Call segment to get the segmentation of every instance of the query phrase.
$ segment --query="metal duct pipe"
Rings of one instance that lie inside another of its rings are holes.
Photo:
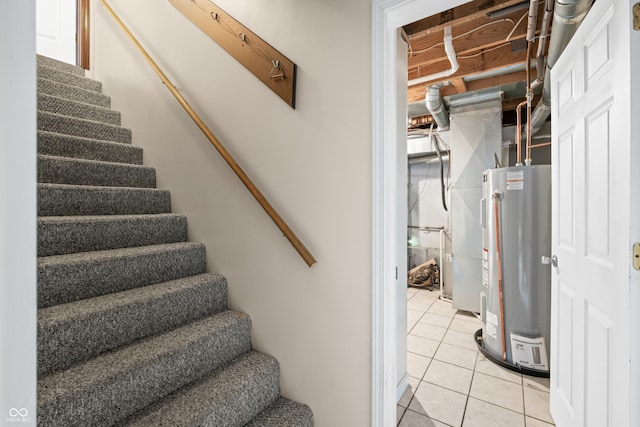
[[[544,83],[545,75],[545,60],[544,56],[550,27],[553,16],[554,0],[546,0],[545,5],[545,9],[538,43],[538,47],[536,57],[537,78],[531,83],[532,88],[538,87]]]
[[[552,30],[550,40],[546,71],[544,81],[542,98],[537,105],[532,114],[531,121],[532,134],[535,134],[541,127],[551,113],[550,92],[550,71],[574,34],[584,19],[592,4],[593,0],[556,0],[554,9]]]
[[[437,125],[439,130],[445,130],[449,129],[449,117],[441,97],[440,90],[443,85],[442,83],[438,83],[429,87],[426,92],[425,101],[426,106]]]

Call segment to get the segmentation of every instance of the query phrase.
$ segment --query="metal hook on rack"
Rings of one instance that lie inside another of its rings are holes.
[[[284,80],[285,76],[284,72],[281,68],[280,65],[280,61],[276,59],[272,59],[272,63],[273,67],[271,70],[269,74],[269,79],[273,80],[275,79],[279,79]]]

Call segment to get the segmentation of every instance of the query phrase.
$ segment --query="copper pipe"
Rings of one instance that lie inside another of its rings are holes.
[[[516,165],[518,166],[522,165],[521,150],[521,108],[527,104],[527,101],[524,101],[517,105],[516,111],[517,115],[516,136],[517,154]]]
[[[500,237],[499,201],[501,194],[497,192],[493,194],[494,204],[495,231],[496,245],[496,259],[498,279],[499,302],[501,331],[502,351],[502,361],[506,360],[506,334],[505,330],[504,313],[503,281],[502,272],[502,267]]]
[[[231,168],[260,205],[288,240],[309,267],[313,266],[317,261],[264,196],[222,144],[216,137],[178,90],[138,41],[109,5],[106,0],[101,0],[102,5],[140,52],[168,89],[174,96],[187,113]]]
[[[531,164],[531,150],[530,148],[532,135],[531,126],[531,111],[533,95],[533,92],[531,88],[531,81],[529,77],[530,69],[530,61],[531,47],[532,43],[528,41],[527,46],[527,57],[526,61],[527,73],[527,90],[526,94],[527,100],[526,99],[527,105],[527,156],[525,160],[525,163],[527,166]]]
[[[538,148],[546,146],[550,146],[551,144],[551,142],[547,142],[545,143],[535,144],[530,146],[529,148],[531,149],[534,148]]]

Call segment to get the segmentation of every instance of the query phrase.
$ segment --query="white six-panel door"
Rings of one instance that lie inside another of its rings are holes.
[[[598,0],[552,71],[552,118],[553,236],[552,251],[557,257],[557,265],[552,274],[551,413],[558,427],[621,427],[630,425],[630,404],[639,404],[630,402],[630,369],[629,322],[631,176],[630,171],[631,143],[629,107],[630,103],[630,77],[634,76],[629,56],[638,54],[629,51],[629,35],[632,30],[629,9],[633,5],[627,0]]]

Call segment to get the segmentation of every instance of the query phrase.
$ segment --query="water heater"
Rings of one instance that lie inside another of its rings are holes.
[[[536,165],[488,169],[483,174],[482,222],[483,230],[483,261],[481,303],[482,329],[481,350],[491,359],[507,367],[530,374],[543,376],[548,375],[549,369],[551,273],[549,265],[541,264],[541,257],[549,255],[551,247],[551,165]]]

